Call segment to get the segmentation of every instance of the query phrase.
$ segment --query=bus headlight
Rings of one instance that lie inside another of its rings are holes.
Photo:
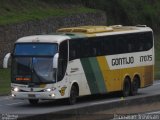
[[[53,90],[49,88],[45,90],[47,91],[48,92],[52,91]]]
[[[57,88],[48,88],[43,91],[45,92],[50,92],[55,90]]]
[[[18,92],[20,90],[18,89],[20,88],[16,87],[12,89],[14,90],[12,91]]]

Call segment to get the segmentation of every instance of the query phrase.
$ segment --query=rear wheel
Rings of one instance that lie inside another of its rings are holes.
[[[69,103],[71,105],[72,105],[76,103],[78,94],[78,89],[74,86],[73,85],[70,92]]]
[[[38,104],[39,100],[37,99],[29,99],[29,103],[33,105],[34,105]]]
[[[122,93],[123,96],[125,97],[129,96],[131,88],[130,80],[127,76],[124,81]]]
[[[133,96],[137,94],[138,92],[139,85],[139,81],[138,77],[134,77],[131,88],[131,95],[133,95]]]

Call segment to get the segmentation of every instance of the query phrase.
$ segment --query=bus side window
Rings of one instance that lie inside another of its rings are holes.
[[[132,52],[132,44],[130,42],[128,45],[128,52]]]
[[[102,55],[110,55],[110,54],[112,50],[112,46],[110,44],[110,40],[106,38],[103,38],[102,43]]]
[[[83,55],[82,55],[85,59],[85,57],[89,57],[90,55],[90,49],[91,47],[89,45],[88,39],[84,40],[83,41],[83,47],[82,51]]]
[[[143,40],[143,38],[142,40],[139,36],[137,39],[137,43],[139,44],[137,44],[139,47],[137,51],[144,51],[144,44],[145,44]]]
[[[77,59],[81,58],[83,53],[82,54],[81,49],[83,49],[81,40],[82,41],[84,40],[82,39],[78,39],[80,40],[77,40],[75,48],[75,52],[74,50],[75,54],[74,52],[75,56],[76,60]]]
[[[92,55],[97,56],[102,56],[103,54],[102,50],[103,52],[103,45],[102,47],[103,43],[103,38],[101,37],[96,37],[95,39],[94,37],[93,46],[93,50],[94,54]]]
[[[140,42],[138,51],[143,51],[143,43],[141,43]]]
[[[71,40],[69,43],[69,60],[72,60],[76,58],[76,45],[74,40]]]
[[[61,43],[59,49],[59,53],[58,68],[58,74],[57,75],[58,81],[62,80],[65,74],[67,66],[68,58],[68,41],[65,41]]]
[[[152,33],[145,33],[144,39],[145,43],[145,50],[148,50],[152,48],[153,44],[152,37]]]
[[[146,45],[146,49],[149,50],[152,46],[152,44],[148,42]]]
[[[76,58],[76,51],[74,50],[70,50],[70,58],[76,59],[74,58]]]
[[[97,49],[95,48],[93,48],[92,52],[93,50],[93,57],[96,56],[97,56]]]

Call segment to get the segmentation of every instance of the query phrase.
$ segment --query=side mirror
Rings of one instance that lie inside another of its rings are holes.
[[[4,58],[3,61],[3,68],[8,68],[9,66],[9,60],[11,56],[11,53],[7,53]]]
[[[53,68],[57,68],[58,67],[58,63],[59,53],[56,53],[53,58]]]

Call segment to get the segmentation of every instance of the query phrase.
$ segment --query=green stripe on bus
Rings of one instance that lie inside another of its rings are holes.
[[[82,59],[81,60],[81,61],[86,77],[88,84],[90,88],[90,90],[92,94],[99,93],[105,93],[107,92],[104,81],[102,74],[100,70],[100,68],[98,62],[96,58],[84,58]]]
[[[93,94],[99,93],[98,87],[96,81],[96,77],[95,79],[94,73],[92,67],[90,63],[90,60],[87,58],[84,58],[80,59],[84,70],[87,81],[92,95]]]
[[[107,93],[105,84],[102,73],[100,69],[100,67],[96,58],[96,57],[93,58],[89,58],[89,59],[92,69],[93,70],[97,85],[98,85],[99,92],[102,93],[106,93],[106,91]]]

